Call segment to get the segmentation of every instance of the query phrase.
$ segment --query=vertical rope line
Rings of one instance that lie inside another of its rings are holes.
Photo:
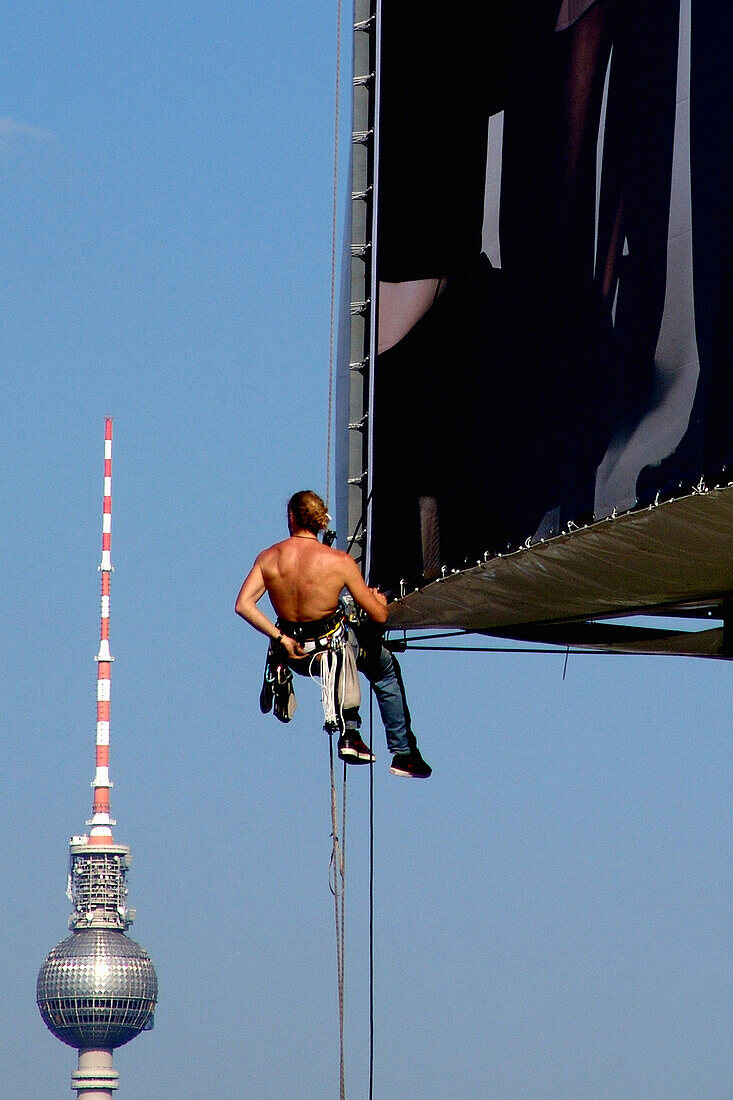
[[[325,496],[328,505],[330,494],[333,408],[333,399],[335,368],[336,326],[337,305],[336,300],[337,246],[338,208],[339,129],[340,125],[342,7],[342,0],[337,0],[337,21],[334,132],[333,191],[332,219],[331,282],[329,353],[329,372],[327,430]]]
[[[373,760],[369,765],[370,772],[369,793],[369,1009],[370,1031],[369,1062],[369,1100],[373,1098],[374,1042],[374,809]],[[370,732],[369,745],[373,745],[373,690],[370,686],[369,703],[369,728]]]
[[[346,766],[344,762],[342,798],[341,837],[340,857],[341,861],[340,868],[342,887],[339,920],[339,937],[340,946],[339,969],[340,1007],[340,1100],[345,1100],[345,1058],[344,1029],[345,1009],[344,1004],[345,992],[345,838],[346,816]]]
[[[336,939],[338,1000],[339,1012],[339,1058],[340,1100],[345,1100],[344,1012],[344,938],[345,864],[342,844],[339,840],[337,800],[333,751],[333,735],[329,732],[329,748],[330,772],[332,840],[331,866],[329,883],[334,899],[334,907]],[[346,772],[344,769],[343,817],[345,821],[346,797]]]

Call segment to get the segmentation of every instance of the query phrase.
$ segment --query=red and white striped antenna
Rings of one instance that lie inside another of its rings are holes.
[[[105,418],[103,518],[102,531],[102,557],[99,569],[102,575],[101,588],[101,626],[99,651],[96,657],[98,667],[97,680],[96,770],[92,786],[94,791],[92,817],[86,824],[91,825],[88,844],[111,844],[113,839],[111,828],[115,824],[110,815],[110,801],[109,756],[111,663],[113,659],[109,647],[110,575],[113,570],[111,562],[111,520],[112,418]]]

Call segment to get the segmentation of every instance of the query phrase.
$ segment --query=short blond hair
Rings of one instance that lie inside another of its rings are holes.
[[[288,510],[297,526],[312,533],[317,534],[328,526],[330,518],[325,505],[321,497],[311,490],[304,490],[293,495],[288,503]]]

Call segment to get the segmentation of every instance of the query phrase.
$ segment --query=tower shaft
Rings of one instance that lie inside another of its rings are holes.
[[[113,1067],[113,1052],[107,1049],[80,1049],[78,1056],[78,1069],[72,1074],[71,1088],[76,1091],[77,1100],[113,1100],[113,1091],[118,1088],[119,1075]]]

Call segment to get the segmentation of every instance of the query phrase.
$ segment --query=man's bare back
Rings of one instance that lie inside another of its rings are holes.
[[[342,552],[328,547],[311,537],[296,535],[263,551],[257,559],[267,591],[276,612],[280,618],[294,622],[314,621],[324,618],[335,610],[340,594],[350,578],[348,564],[352,559]]]
[[[387,618],[387,601],[383,594],[367,586],[355,562],[347,553],[323,545],[315,534],[297,526],[289,516],[291,537],[266,549],[259,554],[239,593],[235,606],[237,613],[263,634],[272,638],[280,638],[290,656],[300,656],[304,650],[292,638],[283,638],[278,628],[256,605],[267,591],[278,618],[292,622],[311,622],[325,618],[335,611],[341,591],[346,587],[357,604],[376,622],[383,623]]]

